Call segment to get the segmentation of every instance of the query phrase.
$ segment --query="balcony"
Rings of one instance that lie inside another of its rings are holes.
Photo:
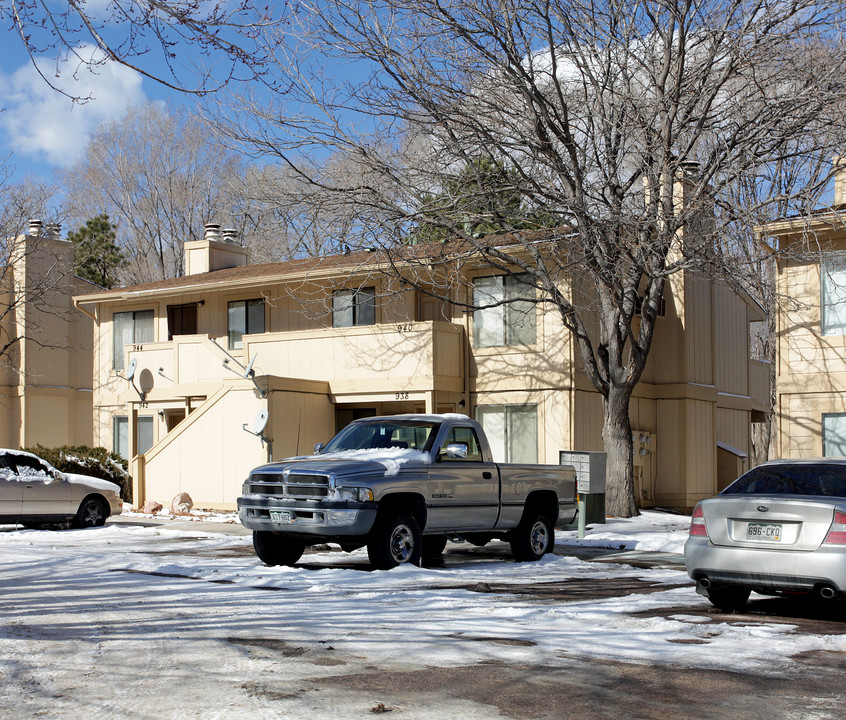
[[[178,336],[169,342],[146,343],[129,351],[129,360],[137,359],[136,383],[150,401],[209,394],[213,385],[242,376],[250,360],[257,379],[264,376],[328,382],[333,395],[352,395],[377,392],[405,393],[429,390],[461,391],[463,387],[464,361],[464,327],[445,322],[415,322],[334,329],[334,328],[243,336],[243,359],[236,357],[205,335]]]

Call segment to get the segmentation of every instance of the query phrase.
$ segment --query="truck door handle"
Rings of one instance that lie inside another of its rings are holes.
[[[484,471],[482,475],[483,479],[490,479],[493,477],[492,476],[491,472],[488,471]]]

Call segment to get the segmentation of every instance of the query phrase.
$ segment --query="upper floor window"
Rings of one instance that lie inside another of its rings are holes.
[[[537,337],[536,329],[535,288],[527,283],[528,275],[508,275],[477,278],[474,282],[474,306],[481,309],[475,310],[473,314],[474,342],[475,347],[485,347],[535,344]]]
[[[252,299],[229,302],[228,307],[228,349],[243,349],[242,336],[246,334],[256,334],[265,332],[265,305],[263,299]]]
[[[113,368],[117,370],[123,370],[125,366],[124,357],[124,346],[128,344],[137,344],[154,341],[154,310],[144,310],[142,311],[119,312],[113,314]]]
[[[375,288],[370,287],[357,289],[341,290],[334,293],[333,298],[333,327],[338,328],[375,324]]]
[[[846,258],[841,257],[829,260],[821,264],[821,329],[823,335],[846,334]]]
[[[476,419],[483,427],[491,447],[494,461],[504,463],[537,463],[538,453],[537,405],[495,405],[493,406],[476,406]]]

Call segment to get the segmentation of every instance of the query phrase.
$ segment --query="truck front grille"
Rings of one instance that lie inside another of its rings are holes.
[[[249,493],[280,498],[311,499],[323,499],[329,495],[329,475],[294,473],[288,475],[263,473],[251,475],[249,483]]]

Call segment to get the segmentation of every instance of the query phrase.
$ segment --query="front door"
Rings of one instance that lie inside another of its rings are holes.
[[[168,339],[172,340],[173,336],[178,335],[192,335],[197,334],[197,303],[188,303],[190,304],[172,305],[167,307],[168,325]]]

